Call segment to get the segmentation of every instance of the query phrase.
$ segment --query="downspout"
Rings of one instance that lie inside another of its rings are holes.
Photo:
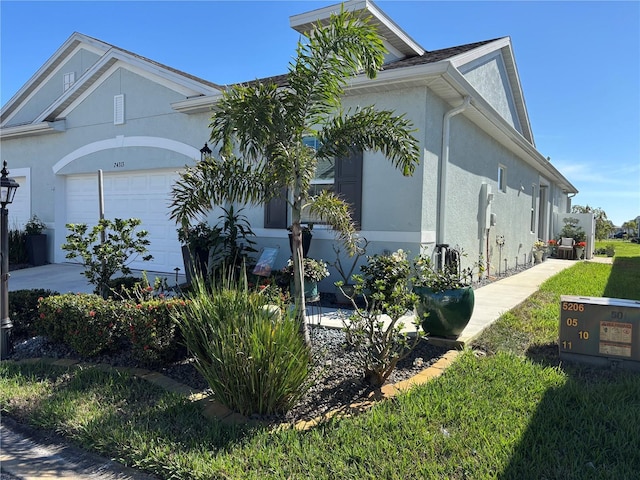
[[[447,169],[449,161],[450,120],[454,116],[461,113],[469,107],[470,103],[470,96],[465,96],[462,104],[448,111],[444,115],[443,123],[442,150],[440,160],[439,194],[438,203],[438,216],[436,240],[436,244],[443,244],[445,239],[444,231],[445,227],[445,201],[447,197]]]

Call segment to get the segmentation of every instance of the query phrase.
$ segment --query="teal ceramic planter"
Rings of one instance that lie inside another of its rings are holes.
[[[306,301],[314,300],[319,296],[318,285],[316,281],[311,280],[304,278],[304,293]],[[294,294],[294,284],[293,279],[290,283],[290,291],[293,296]]]
[[[422,328],[428,336],[443,337],[456,337],[460,335],[470,320],[474,309],[474,293],[472,287],[444,291],[435,293],[427,287],[414,287],[414,292],[421,298],[416,306],[417,313],[422,320]],[[426,318],[422,318],[425,313],[429,314]]]

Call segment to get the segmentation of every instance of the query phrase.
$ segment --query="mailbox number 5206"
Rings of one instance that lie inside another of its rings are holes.
[[[564,311],[568,311],[583,312],[584,310],[584,304],[580,303],[570,302],[562,302],[562,310]]]

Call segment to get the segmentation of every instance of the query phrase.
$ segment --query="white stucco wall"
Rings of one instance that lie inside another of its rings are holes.
[[[84,49],[80,49],[66,61],[50,74],[46,81],[40,88],[24,105],[8,123],[8,125],[17,125],[32,121],[40,115],[44,109],[50,105],[64,93],[63,88],[63,78],[66,73],[74,72],[76,81],[98,59],[98,55]]]
[[[474,87],[496,110],[511,125],[517,130],[522,132],[521,126],[519,121],[514,103],[513,96],[502,56],[499,52],[494,52],[486,56],[460,68],[465,77]]]

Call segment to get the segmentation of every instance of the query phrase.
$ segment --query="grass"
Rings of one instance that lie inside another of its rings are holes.
[[[535,295],[500,319],[475,344],[489,353],[466,350],[443,376],[356,417],[331,422],[306,432],[288,430],[273,432],[258,428],[229,427],[214,421],[205,421],[196,405],[129,376],[88,368],[73,370],[42,365],[0,364],[0,404],[3,412],[39,427],[60,432],[78,444],[169,479],[249,478],[478,479],[636,479],[640,470],[640,375],[631,372],[561,364],[556,357],[560,294],[603,296],[610,290],[623,298],[640,298],[634,263],[640,258],[640,246],[636,252],[616,254],[614,266],[581,262],[548,280]]]

